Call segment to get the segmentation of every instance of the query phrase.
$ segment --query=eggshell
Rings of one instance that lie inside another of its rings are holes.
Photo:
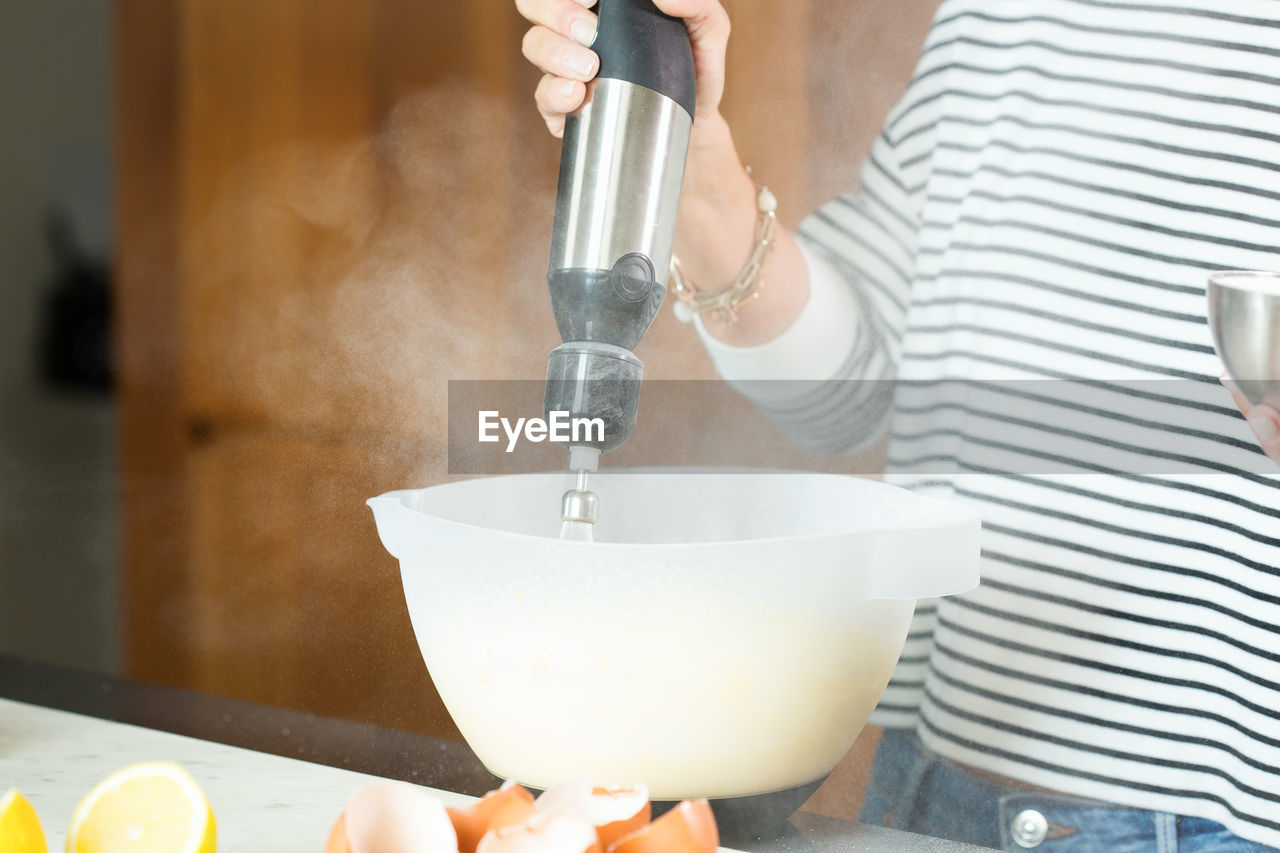
[[[647,787],[637,786],[632,788],[594,788],[592,792],[593,817],[602,849],[606,849],[617,840],[647,825],[651,818],[651,806]]]
[[[540,813],[562,813],[571,815],[596,827],[601,847],[606,848],[617,839],[647,824],[651,816],[648,789],[642,785],[629,788],[617,787],[593,787],[590,777],[579,777],[547,790],[534,803]]]
[[[445,807],[438,799],[424,791],[405,784],[372,785],[356,791],[349,800],[343,820],[350,853],[458,853],[458,839]]]
[[[706,799],[684,801],[651,823],[621,838],[608,848],[608,853],[716,853],[719,843],[718,830],[709,804]]]
[[[568,780],[546,790],[535,799],[535,806],[538,812],[546,814],[565,813],[591,823],[591,797],[593,789],[592,778],[584,776]]]
[[[602,853],[595,828],[588,823],[562,812],[550,813],[539,813],[520,823],[498,829],[490,830],[481,840],[477,848],[477,853]]]
[[[351,853],[351,848],[347,838],[346,832],[345,813],[338,818],[335,823],[328,838],[325,849],[325,853]]]
[[[499,789],[488,793],[480,800],[465,806],[448,808],[447,812],[457,833],[459,853],[474,853],[481,838],[491,829],[501,828],[524,821],[535,813],[534,797],[528,790],[515,783],[508,783]]]

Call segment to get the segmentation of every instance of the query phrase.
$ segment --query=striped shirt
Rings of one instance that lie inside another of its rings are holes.
[[[1214,269],[1280,269],[1280,0],[947,0],[941,6],[912,82],[872,150],[858,192],[834,200],[805,221],[799,233],[810,276],[810,301],[792,329],[765,346],[739,351],[703,338],[726,379],[801,378],[824,381],[740,386],[800,443],[827,452],[855,448],[890,430],[889,481],[978,504],[984,516],[982,584],[974,593],[919,604],[908,641],[875,720],[886,726],[917,727],[928,749],[971,766],[1075,795],[1219,821],[1241,837],[1280,847],[1280,469],[1264,457],[1223,387],[1206,317],[1205,276]]]

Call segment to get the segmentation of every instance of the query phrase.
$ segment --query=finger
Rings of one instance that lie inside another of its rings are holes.
[[[595,53],[565,37],[544,27],[533,27],[526,33],[522,43],[522,52],[529,61],[545,73],[584,82],[591,80],[599,69],[599,58]]]
[[[1280,412],[1269,405],[1261,404],[1253,407],[1247,418],[1247,422],[1257,438],[1264,452],[1275,461],[1280,462]]]
[[[589,0],[516,0],[516,7],[524,17],[532,23],[546,28],[588,47],[594,42],[597,25],[597,19],[593,12],[587,11],[594,3]]]
[[[535,98],[539,111],[552,134],[558,137],[562,136],[566,114],[573,112],[581,106],[586,94],[586,86],[581,82],[547,74],[540,80],[535,93]]]
[[[685,20],[694,49],[695,66],[698,80],[697,107],[700,115],[717,111],[724,89],[724,69],[731,26],[729,16],[719,0],[654,0],[660,9],[670,15],[681,17]]]
[[[655,5],[663,12],[669,15],[686,19],[691,21],[705,18],[715,13],[716,9],[722,5],[717,0],[654,0]]]
[[[1220,381],[1231,395],[1234,402],[1246,419],[1249,418],[1252,406],[1249,400],[1245,397],[1228,372],[1224,371],[1219,377]]]
[[[722,4],[717,0],[655,0],[655,4],[666,14],[685,19],[692,36],[696,39],[719,37],[728,38],[730,26],[730,19]]]

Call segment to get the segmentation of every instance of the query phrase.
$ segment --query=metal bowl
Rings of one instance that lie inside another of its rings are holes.
[[[1211,274],[1208,285],[1209,321],[1216,348],[1234,383],[1252,404],[1265,403],[1280,407],[1280,273],[1257,271],[1225,271]]]

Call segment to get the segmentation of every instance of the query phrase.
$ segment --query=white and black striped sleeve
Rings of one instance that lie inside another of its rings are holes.
[[[891,385],[904,328],[915,249],[915,204],[905,189],[891,144],[883,134],[876,142],[861,175],[861,189],[831,201],[803,222],[797,235],[809,276],[809,298],[799,317],[781,336],[763,345],[749,348],[731,347],[712,339],[700,322],[697,327],[719,372],[768,416],[797,445],[812,452],[835,453],[864,449],[885,435],[892,401]]]

